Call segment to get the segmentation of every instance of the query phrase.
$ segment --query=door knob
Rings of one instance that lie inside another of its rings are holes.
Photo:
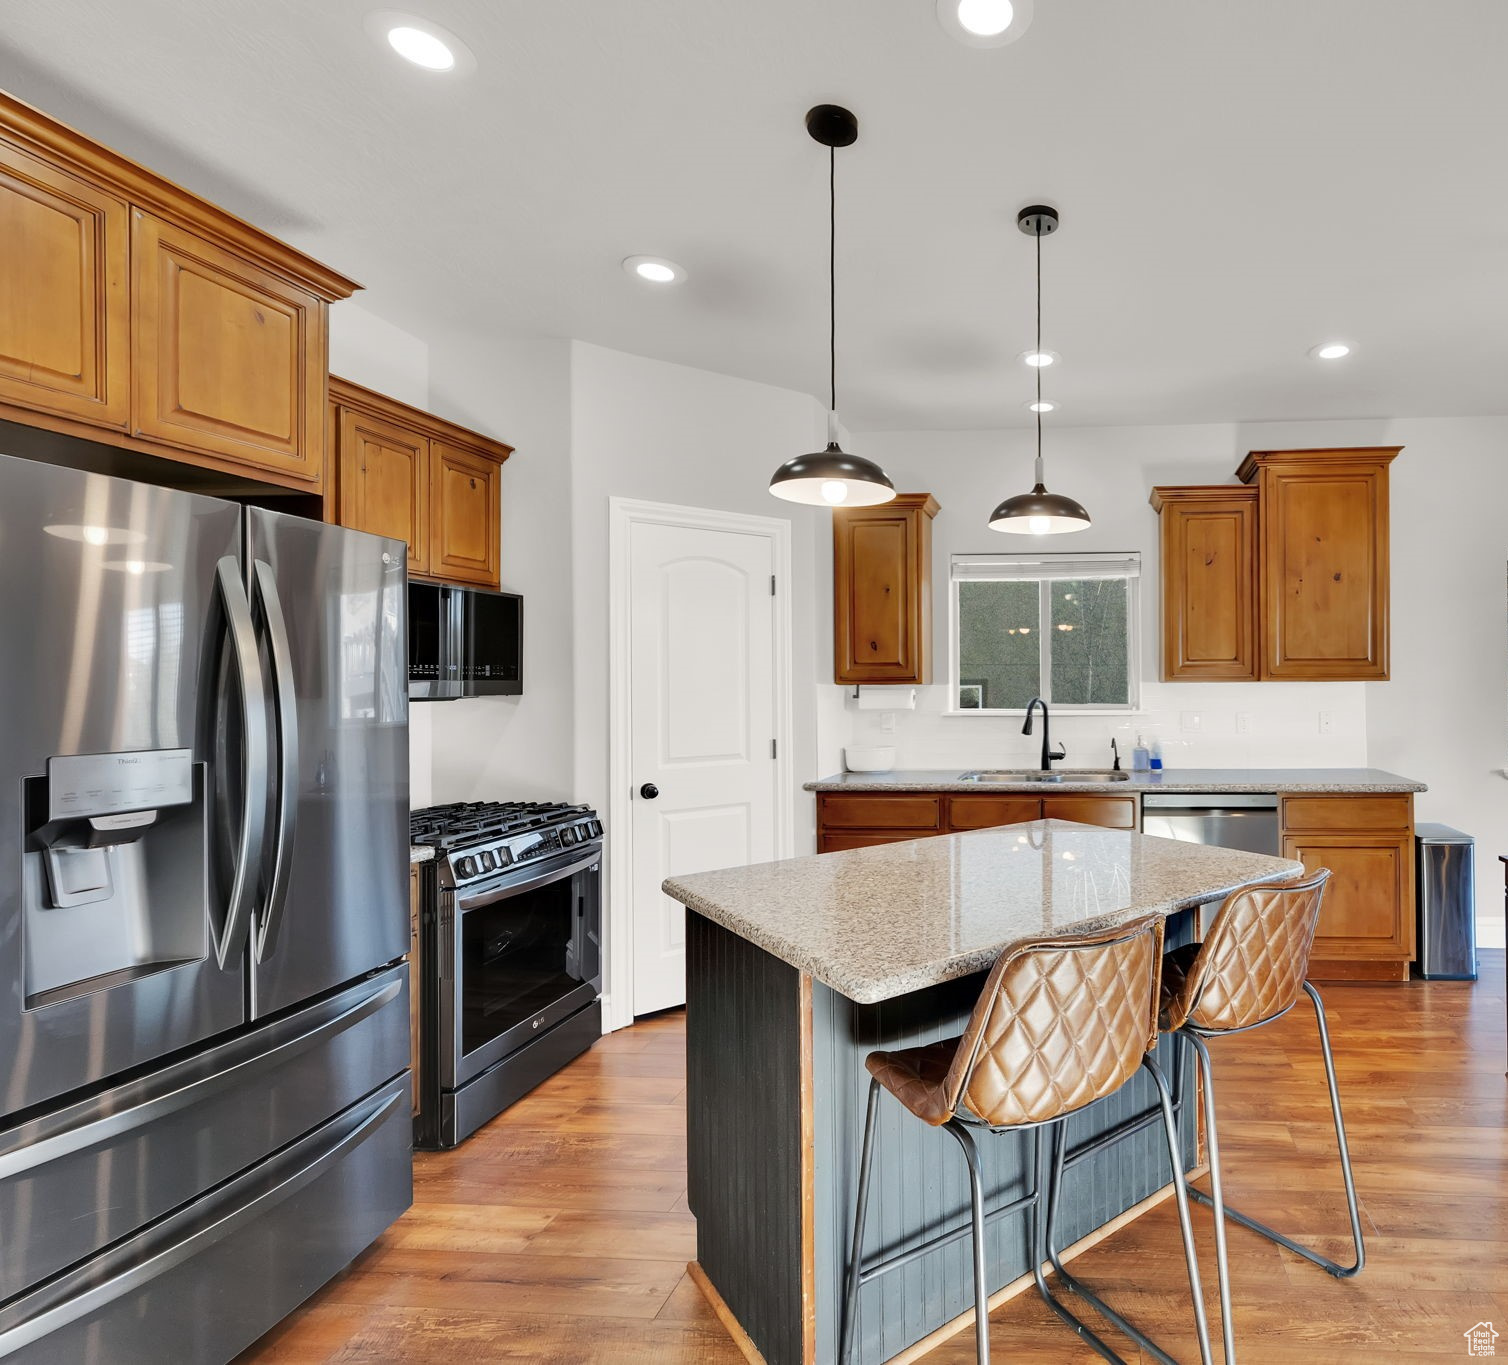
[[[658,797],[659,793],[658,787],[652,783],[645,783],[640,787],[639,792],[642,798],[648,800],[652,800]]]

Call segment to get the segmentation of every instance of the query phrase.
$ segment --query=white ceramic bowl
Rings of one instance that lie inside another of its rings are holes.
[[[843,753],[844,764],[847,771],[855,773],[876,773],[891,771],[895,767],[896,751],[893,746],[858,746],[844,748]]]

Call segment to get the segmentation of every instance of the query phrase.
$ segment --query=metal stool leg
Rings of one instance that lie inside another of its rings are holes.
[[[877,1080],[871,1079],[869,1090],[861,1159],[860,1174],[854,1228],[846,1277],[845,1309],[842,1322],[839,1359],[842,1365],[847,1365],[851,1358],[860,1284],[859,1279],[862,1262],[863,1237],[871,1173],[876,1120],[881,1087]]]
[[[1189,1279],[1201,1360],[1206,1365],[1211,1365],[1212,1358],[1202,1286],[1194,1243],[1177,1126],[1167,1081],[1154,1059],[1149,1055],[1142,1062],[1157,1086]],[[1164,1365],[1176,1365],[1175,1359],[1064,1268],[1055,1238],[1056,1200],[1065,1157],[1066,1135],[1059,1132],[1054,1163],[1054,1180],[1047,1218],[1047,1251],[1054,1269],[1065,1285],[1088,1302],[1108,1320]]]
[[[1054,1145],[1050,1169],[1047,1160],[1047,1125],[1039,1128],[1037,1134],[1037,1167],[1040,1179],[1046,1179],[1046,1197],[1039,1202],[1034,1223],[1034,1243],[1032,1257],[1033,1276],[1039,1295],[1061,1320],[1069,1326],[1100,1356],[1116,1365],[1125,1365],[1123,1358],[1116,1353],[1091,1329],[1053,1296],[1044,1277],[1043,1265],[1050,1262],[1071,1288],[1076,1288],[1071,1278],[1063,1274],[1056,1253],[1052,1250],[1057,1200],[1062,1181],[1063,1163],[1066,1147],[1066,1121],[1054,1123]],[[1166,1358],[1165,1365],[1177,1365]]]
[[[979,1365],[989,1365],[988,1285],[986,1259],[986,1235],[982,1173],[976,1144],[965,1126],[955,1118],[943,1125],[960,1143],[968,1168],[971,1189],[973,1260],[976,1306],[976,1354]]]
[[[1180,1035],[1194,1048],[1202,1084],[1206,1145],[1208,1151],[1212,1198],[1197,1190],[1190,1190],[1196,1199],[1210,1205],[1214,1211],[1217,1274],[1222,1328],[1222,1339],[1226,1365],[1234,1365],[1235,1357],[1233,1318],[1225,1221],[1227,1216],[1237,1216],[1225,1206],[1223,1191],[1223,1172],[1220,1158],[1216,1120],[1215,1093],[1210,1055],[1204,1040],[1191,1031],[1179,1030]]]
[[[1304,987],[1314,1005],[1344,1180],[1355,1258],[1351,1265],[1344,1266],[1311,1250],[1265,1224],[1237,1210],[1225,1207],[1224,1215],[1324,1269],[1336,1278],[1350,1278],[1360,1273],[1365,1263],[1365,1250],[1331,1047],[1323,1004],[1317,990],[1306,980]],[[1212,1172],[1215,1168],[1215,1143],[1208,1055],[1201,1040],[1191,1033],[1186,1035],[1197,1042],[1204,1057],[1207,1117],[1206,1124],[1210,1147]],[[1194,1197],[1204,1204],[1213,1204],[1211,1199],[1198,1190],[1193,1190]]]

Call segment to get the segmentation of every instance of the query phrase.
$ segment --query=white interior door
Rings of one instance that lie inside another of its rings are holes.
[[[685,1003],[684,909],[659,890],[665,877],[774,859],[776,855],[776,696],[773,594],[775,545],[770,536],[636,521],[630,529],[630,726],[634,944],[633,1013],[639,1015]]]

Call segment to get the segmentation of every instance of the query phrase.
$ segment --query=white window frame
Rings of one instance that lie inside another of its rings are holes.
[[[950,562],[949,591],[949,693],[945,715],[964,717],[1024,716],[1024,708],[961,708],[958,703],[961,684],[960,583],[999,580],[1039,582],[1044,633],[1050,620],[1050,584],[1055,581],[1101,577],[1123,579],[1127,582],[1127,641],[1128,703],[1119,705],[1060,703],[1046,697],[1054,712],[1080,715],[1137,713],[1141,706],[1141,555],[1138,550],[1117,553],[952,555]],[[1041,675],[1049,694],[1051,690],[1051,646],[1041,650]]]

